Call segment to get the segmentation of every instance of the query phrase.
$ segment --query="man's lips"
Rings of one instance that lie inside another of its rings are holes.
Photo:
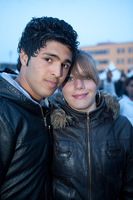
[[[59,82],[52,81],[50,80],[46,80],[47,84],[52,88],[53,88],[57,87],[58,83]]]
[[[88,94],[89,93],[84,93],[82,94],[71,95],[76,99],[81,99],[85,98]]]

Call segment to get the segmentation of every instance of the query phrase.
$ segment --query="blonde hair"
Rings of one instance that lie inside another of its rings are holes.
[[[92,56],[88,53],[82,50],[79,50],[75,58],[75,60],[72,67],[71,71],[72,75],[76,78],[89,78],[93,80],[96,84],[98,86],[100,81],[98,71],[96,67],[96,65],[95,61]],[[80,73],[78,69],[78,64],[83,72],[83,74]]]

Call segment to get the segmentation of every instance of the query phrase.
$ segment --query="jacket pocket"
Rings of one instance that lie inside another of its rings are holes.
[[[119,143],[114,140],[108,140],[102,150],[102,159],[103,171],[104,175],[121,175],[123,169],[124,169],[126,161],[126,153],[124,149],[124,146],[119,141]]]
[[[106,199],[112,200],[113,199],[117,199],[119,195],[123,182],[123,176],[124,170],[126,163],[126,151],[122,141],[109,140],[105,142],[103,147],[102,150],[102,158],[103,174],[106,181],[105,188],[105,193]]]
[[[71,197],[70,192],[71,188],[69,187],[65,184],[58,180],[54,179],[53,184],[53,199],[56,200],[71,200]]]
[[[77,152],[76,150],[77,148],[75,143],[70,141],[59,141],[54,143],[53,157],[53,161],[52,168],[53,173],[59,176],[71,176],[71,178],[74,174],[74,164],[76,163],[77,159]]]

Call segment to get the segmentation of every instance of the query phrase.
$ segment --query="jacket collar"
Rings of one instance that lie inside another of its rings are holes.
[[[6,80],[0,76],[0,96],[6,98],[4,99],[9,99],[13,102],[14,102],[24,108],[31,111],[32,112],[40,113],[40,109],[41,105],[37,104],[32,101],[19,90]]]
[[[91,121],[98,119],[101,119],[101,115],[103,120],[105,118],[111,117],[115,119],[116,119],[119,113],[120,107],[117,98],[110,95],[106,93],[101,93],[101,102],[99,106],[94,110],[89,113],[89,117]],[[66,126],[67,124],[71,124],[73,119],[73,114],[75,118],[76,116],[77,118],[87,114],[88,113],[80,112],[76,111],[69,107],[67,103],[64,101],[63,101],[59,104],[54,104],[54,109],[51,114],[51,122],[53,126],[53,128],[62,128]]]

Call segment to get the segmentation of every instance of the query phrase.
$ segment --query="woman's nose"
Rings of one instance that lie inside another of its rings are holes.
[[[74,85],[75,89],[80,89],[78,90],[83,89],[85,88],[84,84],[84,80],[79,79],[75,79],[74,81]]]

